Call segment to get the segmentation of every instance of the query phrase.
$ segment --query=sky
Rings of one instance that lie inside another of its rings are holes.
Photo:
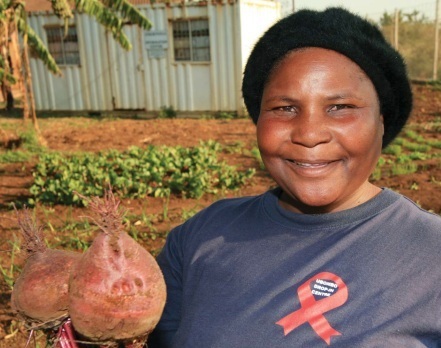
[[[333,0],[284,0],[293,3],[296,10],[304,8],[308,8],[316,10],[321,10],[331,6],[342,6],[364,17],[366,16],[371,19],[378,21],[384,12],[393,13],[397,8],[405,13],[415,10],[425,14],[430,19],[435,19],[436,5],[436,0]]]

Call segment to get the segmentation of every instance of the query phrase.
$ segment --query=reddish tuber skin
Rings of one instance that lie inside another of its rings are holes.
[[[42,253],[36,253],[28,258],[21,274],[14,285],[11,297],[11,304],[13,309],[17,311],[18,315],[27,322],[37,325],[47,323],[50,328],[52,321],[60,321],[67,317],[69,272],[73,265],[79,260],[81,255],[73,252],[58,250],[47,249],[47,251]]]
[[[72,272],[69,287],[69,312],[74,329],[79,333],[92,341],[125,341],[142,337],[146,338],[159,321],[165,304],[166,290],[164,279],[155,259],[139,244],[123,231],[122,216],[118,209],[120,203],[114,197],[112,193],[108,191],[103,202],[97,198],[90,202],[91,209],[99,215],[95,221],[100,227],[101,231]]]
[[[32,328],[51,328],[56,326],[67,317],[68,299],[68,286],[70,271],[75,264],[81,258],[81,254],[69,251],[55,250],[47,248],[43,240],[42,229],[30,216],[26,208],[21,214],[17,211],[18,219],[18,223],[23,235],[25,242],[21,249],[25,250],[27,258],[25,265],[20,275],[14,285],[11,296],[11,305],[21,319],[25,321],[28,326]]]

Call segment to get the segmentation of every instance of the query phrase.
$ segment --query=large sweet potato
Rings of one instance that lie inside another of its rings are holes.
[[[119,207],[120,203],[109,190],[105,195],[104,199],[94,198],[89,201],[89,208],[96,213],[93,220],[100,228],[100,232],[72,272],[69,287],[69,312],[75,331],[92,341],[121,341],[128,342],[132,339],[140,338],[145,339],[159,321],[166,300],[166,291],[164,279],[155,259],[123,230],[123,213]]]
[[[26,262],[20,275],[14,284],[11,296],[11,305],[18,315],[29,327],[50,328],[58,325],[67,317],[68,299],[68,284],[71,269],[80,258],[82,254],[69,251],[49,249],[44,242],[42,228],[30,215],[28,210],[24,208],[21,212],[17,211],[18,221],[24,240],[22,249],[26,254]]]

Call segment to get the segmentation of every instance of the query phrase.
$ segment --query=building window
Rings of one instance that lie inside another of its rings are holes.
[[[206,19],[199,19],[195,20],[181,20],[173,22],[173,33],[174,51],[175,61],[210,61],[210,46],[208,20]]]
[[[76,28],[75,26],[69,26],[68,29],[67,35],[66,35],[64,26],[50,26],[46,27],[46,31],[48,43],[48,48],[50,52],[54,58],[57,64],[62,65],[80,65],[80,61],[78,39]]]

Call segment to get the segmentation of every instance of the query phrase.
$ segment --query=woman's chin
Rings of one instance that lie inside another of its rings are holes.
[[[328,193],[327,195],[311,193],[297,193],[291,196],[284,191],[280,198],[280,205],[285,209],[300,213],[306,213],[310,214],[319,213],[328,213],[333,211],[337,211],[339,205],[337,200]]]

